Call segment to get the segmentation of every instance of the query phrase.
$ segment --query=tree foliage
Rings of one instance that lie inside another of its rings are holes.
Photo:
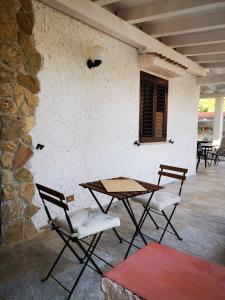
[[[215,110],[215,99],[211,98],[212,99],[201,99],[199,100],[199,104],[198,111],[201,112],[214,112]],[[224,112],[225,110],[225,100],[224,102]]]

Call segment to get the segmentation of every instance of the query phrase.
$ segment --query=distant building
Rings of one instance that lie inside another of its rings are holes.
[[[207,140],[211,141],[212,140],[213,132],[213,126],[214,116],[214,112],[198,112],[198,139],[201,140]],[[225,113],[224,111],[223,122],[223,135],[225,135]]]

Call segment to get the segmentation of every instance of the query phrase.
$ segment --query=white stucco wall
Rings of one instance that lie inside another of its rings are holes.
[[[77,207],[84,207],[95,204],[88,192],[80,187],[79,183],[102,178],[108,178],[116,176],[126,176],[156,182],[159,163],[170,164],[189,168],[189,175],[195,174],[195,155],[197,128],[197,111],[199,91],[194,77],[188,75],[184,78],[171,79],[169,83],[168,132],[167,136],[175,141],[173,145],[165,143],[141,145],[139,148],[133,144],[138,137],[139,109],[139,69],[137,65],[137,54],[135,49],[80,22],[35,1],[35,22],[34,35],[37,48],[44,57],[44,64],[39,76],[41,84],[41,91],[39,95],[40,103],[37,112],[37,125],[31,132],[34,146],[38,143],[44,144],[45,148],[41,151],[36,151],[30,163],[30,168],[34,175],[35,181],[62,191],[67,195],[75,194],[76,202],[70,205]],[[95,69],[89,70],[86,65],[88,55],[87,46],[98,44],[104,47],[105,57],[102,65]],[[37,227],[44,225],[46,219],[42,208],[33,218]],[[35,196],[34,202],[40,203],[39,196]]]

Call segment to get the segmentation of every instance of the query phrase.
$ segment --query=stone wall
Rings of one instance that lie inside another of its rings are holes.
[[[42,59],[39,53],[35,48],[32,33],[34,21],[34,17],[32,3],[30,0],[1,0],[0,3],[0,144],[1,166],[1,176],[3,197],[2,206],[2,216],[3,242],[13,242],[24,238],[28,238],[37,232],[31,220],[32,215],[36,213],[39,208],[32,203],[32,199],[35,192],[32,173],[25,167],[27,162],[33,154],[32,147],[32,140],[29,131],[35,126],[35,111],[38,104],[38,99],[36,94],[39,92],[39,82],[36,76],[41,67]]]

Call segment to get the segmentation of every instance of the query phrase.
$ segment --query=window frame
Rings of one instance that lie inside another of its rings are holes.
[[[169,81],[165,79],[158,77],[143,71],[140,71],[140,85],[139,106],[139,142],[144,143],[165,142],[167,139],[167,130],[168,104],[168,91]],[[142,99],[143,91],[142,79],[143,80],[151,82],[154,86],[153,91],[153,122],[152,120],[153,126],[153,137],[145,136],[143,135],[144,127],[143,123],[144,121],[144,100]],[[157,87],[159,86],[163,86],[166,90],[164,107],[163,114],[163,122],[162,126],[164,134],[164,136],[162,137],[156,137],[156,115],[157,109],[156,111],[157,99]]]

